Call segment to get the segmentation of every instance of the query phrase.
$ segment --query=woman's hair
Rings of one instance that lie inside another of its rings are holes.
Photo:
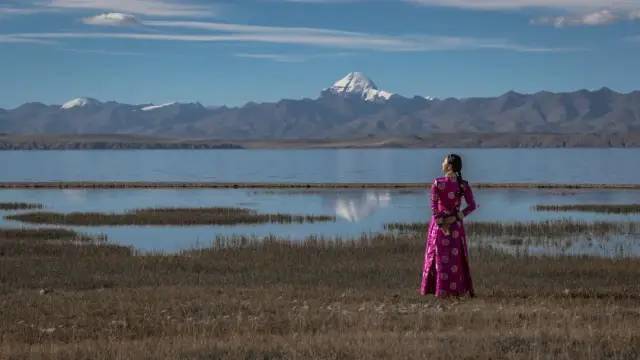
[[[462,158],[458,155],[453,153],[448,155],[446,159],[448,164],[450,164],[452,169],[456,175],[456,178],[460,189],[458,193],[461,197],[464,194],[465,182],[462,177],[462,172],[461,174],[462,166]]]

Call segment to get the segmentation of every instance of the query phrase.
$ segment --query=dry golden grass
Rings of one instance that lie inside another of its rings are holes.
[[[181,254],[136,256],[130,249],[91,243],[80,246],[67,243],[23,242],[24,246],[55,248],[0,257],[0,358],[23,359],[212,359],[231,358],[254,359],[321,359],[524,358],[637,359],[640,355],[640,281],[640,260],[579,257],[539,257],[513,256],[482,248],[471,248],[471,266],[478,297],[442,300],[417,295],[425,240],[420,232],[399,234],[382,234],[341,241],[310,238],[297,244],[274,238],[219,238],[213,249],[186,252]]]
[[[640,222],[626,221],[615,222],[601,221],[588,221],[568,219],[561,219],[557,220],[552,220],[521,222],[466,222],[465,227],[466,233],[470,236],[490,237],[511,236],[542,238],[553,238],[564,237],[572,235],[590,235],[601,236],[609,234],[636,234],[640,233]],[[428,224],[422,223],[391,223],[385,225],[385,229],[395,231],[416,233],[426,233]]]

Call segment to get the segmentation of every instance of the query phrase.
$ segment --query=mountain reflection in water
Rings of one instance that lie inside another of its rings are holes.
[[[351,222],[357,222],[369,216],[374,213],[379,209],[388,207],[391,202],[391,196],[390,192],[378,192],[369,191],[361,192],[335,193],[333,197],[326,197],[325,200],[329,203],[329,207],[334,209],[336,216]]]

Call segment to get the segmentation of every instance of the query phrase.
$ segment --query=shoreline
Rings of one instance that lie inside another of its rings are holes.
[[[169,149],[200,150],[223,149],[227,150],[252,149],[280,149],[284,150],[301,149],[401,149],[490,148],[510,149],[527,148],[531,149],[596,148],[640,148],[640,132],[619,133],[496,133],[457,132],[453,133],[440,133],[418,134],[411,136],[394,135],[345,138],[266,138],[262,139],[224,138],[191,138],[133,134],[14,134],[0,133],[0,151],[31,150],[136,150]]]
[[[0,189],[138,189],[200,189],[204,188],[217,189],[416,189],[426,189],[431,182],[419,183],[280,183],[258,182],[179,182],[135,181],[42,181],[17,181],[15,182],[0,182]],[[640,184],[609,184],[587,183],[578,184],[556,183],[470,183],[472,188],[481,189],[570,189],[574,190],[583,189],[631,190],[640,190]]]

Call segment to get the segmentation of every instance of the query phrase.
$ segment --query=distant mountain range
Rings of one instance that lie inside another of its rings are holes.
[[[623,94],[604,88],[594,91],[583,90],[567,93],[540,92],[533,94],[521,94],[513,91],[491,98],[438,99],[422,96],[407,97],[381,90],[362,73],[354,72],[349,74],[321,92],[317,99],[283,100],[273,103],[249,103],[240,107],[221,107],[209,108],[197,103],[179,103],[130,105],[111,101],[103,102],[90,98],[78,98],[61,105],[47,105],[40,103],[27,103],[10,110],[0,109],[0,132],[8,134],[118,134],[156,136],[191,139],[206,138],[236,140],[339,139],[377,137],[431,136],[440,133],[472,133],[487,134],[506,133],[585,134],[640,132],[640,91]]]

